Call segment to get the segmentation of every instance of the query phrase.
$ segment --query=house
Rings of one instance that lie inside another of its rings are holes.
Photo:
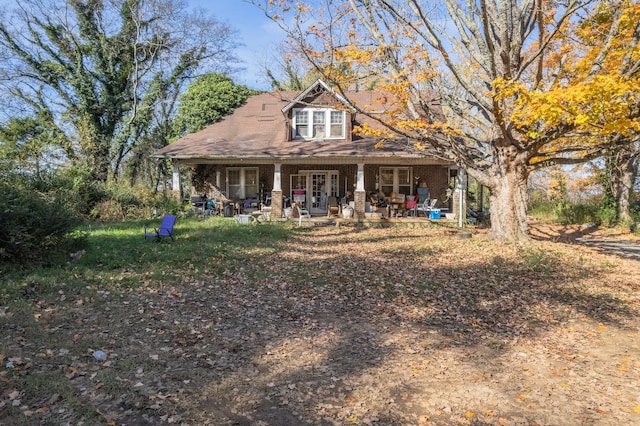
[[[290,201],[299,202],[314,215],[326,215],[328,197],[343,199],[346,195],[353,204],[356,217],[363,217],[372,200],[381,192],[388,196],[392,193],[409,195],[414,194],[419,185],[429,187],[431,198],[439,198],[438,207],[447,208],[445,195],[457,170],[456,165],[437,157],[433,152],[416,150],[410,140],[396,140],[381,144],[380,138],[354,134],[354,127],[366,125],[376,130],[383,127],[374,120],[361,112],[366,111],[380,116],[386,113],[385,97],[378,92],[366,91],[348,92],[344,98],[319,79],[303,92],[279,92],[259,94],[250,98],[230,115],[198,132],[188,135],[157,151],[153,156],[172,160],[174,165],[173,188],[180,189],[178,164],[192,167],[192,193],[220,196],[239,201],[250,197],[270,205],[273,212],[280,212]]]

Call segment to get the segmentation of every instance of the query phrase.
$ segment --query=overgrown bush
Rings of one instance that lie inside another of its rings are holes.
[[[554,203],[538,199],[530,201],[528,209],[528,214],[534,217],[539,220],[548,221],[556,221],[557,216],[556,213],[556,203]]]
[[[619,220],[619,215],[616,206],[602,206],[598,211],[598,219],[599,223],[606,227],[613,227],[617,225]]]
[[[564,200],[560,202],[555,202],[538,200],[534,203],[531,203],[528,211],[530,215],[540,220],[552,221],[564,224],[580,224],[591,223],[602,224],[606,226],[611,226],[603,218],[601,206],[594,202],[586,203],[574,204]]]
[[[83,243],[84,237],[75,231],[80,222],[78,212],[78,196],[69,186],[69,181],[63,177],[53,174],[28,175],[6,174],[0,182],[0,262],[21,263],[46,262],[56,255],[78,249]]]
[[[144,186],[130,186],[126,184],[112,183],[104,186],[104,196],[102,200],[95,204],[91,212],[92,218],[105,222],[114,221],[145,219],[151,217],[154,211],[158,214],[178,214],[181,210],[181,204],[179,200],[174,197],[155,192],[149,188]]]
[[[602,222],[600,217],[599,206],[589,203],[574,204],[565,202],[556,206],[555,213],[556,211],[556,221],[562,224],[579,224],[592,223],[601,224]]]

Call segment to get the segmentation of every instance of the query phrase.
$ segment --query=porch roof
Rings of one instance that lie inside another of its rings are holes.
[[[190,164],[236,162],[257,163],[287,162],[306,163],[330,162],[335,163],[352,163],[359,161],[370,163],[395,162],[429,164],[451,164],[449,162],[438,158],[434,152],[416,150],[407,139],[384,143],[384,147],[375,147],[379,140],[371,137],[357,137],[346,139],[306,140],[289,140],[287,133],[289,128],[286,115],[281,111],[299,94],[295,92],[272,92],[254,96],[250,98],[230,115],[198,132],[190,134],[155,152],[153,156],[159,158],[169,158]],[[371,92],[357,92],[352,94],[358,103],[372,105],[376,102]],[[356,121],[360,124],[365,122],[371,126],[379,126],[375,121],[360,114]]]

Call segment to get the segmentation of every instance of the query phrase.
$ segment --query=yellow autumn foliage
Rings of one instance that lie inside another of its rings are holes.
[[[550,69],[560,69],[552,86],[543,88],[539,84],[527,86],[526,81],[514,81],[497,78],[493,83],[493,96],[516,127],[531,140],[536,140],[561,129],[588,136],[580,139],[580,143],[591,142],[595,143],[613,135],[632,137],[640,131],[640,122],[637,117],[640,103],[640,79],[637,73],[625,74],[628,65],[640,61],[640,52],[634,40],[634,32],[640,17],[640,4],[624,0],[616,5],[621,9],[612,10],[613,5],[601,3],[592,16],[573,26],[572,30],[579,40],[560,48],[560,52],[547,59],[546,66]],[[555,145],[576,143],[571,138],[556,140]],[[606,37],[614,27],[617,31],[613,37]],[[534,162],[543,160],[537,157]]]

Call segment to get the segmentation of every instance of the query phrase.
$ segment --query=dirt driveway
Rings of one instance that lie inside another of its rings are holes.
[[[583,245],[591,247],[601,252],[611,254],[620,257],[640,261],[640,235],[624,232],[618,229],[612,229],[600,228],[593,226],[579,226],[575,225],[565,226],[540,222],[531,223],[532,233],[536,239],[543,240],[548,240]]]

